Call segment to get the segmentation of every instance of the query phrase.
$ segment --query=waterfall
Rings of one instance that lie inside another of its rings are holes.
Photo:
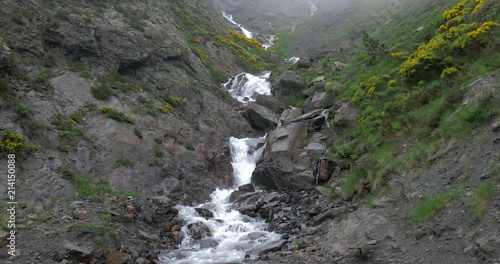
[[[245,36],[251,39],[253,38],[253,36],[252,32],[251,32],[243,27],[243,26],[239,24],[234,21],[232,15],[228,14],[223,11],[222,12],[223,16],[230,22],[235,25],[239,27]]]
[[[229,93],[240,102],[254,101],[253,96],[258,93],[258,94],[271,95],[271,86],[268,80],[271,72],[265,72],[258,76],[253,75],[248,73],[241,73],[233,77],[224,85],[228,90]]]
[[[229,200],[230,194],[240,186],[251,182],[251,177],[257,162],[262,155],[264,148],[262,144],[265,138],[244,138],[240,139],[232,137],[228,140],[230,146],[235,187],[231,189],[218,189],[211,194],[211,202],[194,207],[186,206],[177,206],[179,216],[187,223],[181,229],[185,236],[178,250],[169,251],[160,255],[159,259],[161,264],[194,264],[238,262],[243,260],[247,251],[259,245],[278,240],[281,236],[273,232],[266,231],[267,225],[264,220],[257,218],[252,219],[232,209]],[[270,85],[267,79],[271,73],[264,73],[260,76],[256,76],[246,73],[242,73],[232,78],[226,85],[233,96],[243,102],[245,97],[250,99],[257,93],[270,94]],[[201,239],[194,239],[189,231],[188,225],[201,222],[211,230],[211,236]],[[195,211],[199,208],[209,209],[213,214],[214,218],[206,219]],[[202,239],[209,242],[210,246],[202,245]]]

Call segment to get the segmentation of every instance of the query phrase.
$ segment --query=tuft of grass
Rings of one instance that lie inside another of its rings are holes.
[[[22,104],[17,104],[15,108],[16,112],[18,117],[23,118],[31,116],[33,113],[33,111],[29,108],[26,106]]]
[[[413,217],[415,223],[421,224],[430,220],[441,211],[446,207],[446,202],[445,198],[440,196],[430,197],[423,200],[418,203],[414,210]]]
[[[342,144],[338,149],[338,156],[344,159],[348,159],[351,158],[354,153],[353,149],[350,145],[346,144]]]
[[[362,170],[354,168],[355,169],[352,169],[348,172],[346,180],[344,182],[341,186],[341,196],[345,199],[351,197],[357,193],[362,193],[365,187],[364,184],[364,173]]]
[[[92,78],[92,75],[90,71],[83,62],[79,61],[71,61],[69,64],[71,72],[72,71],[78,73],[83,77],[86,78]]]
[[[101,112],[103,113],[105,117],[116,120],[116,121],[129,123],[131,124],[135,123],[135,120],[131,117],[124,113],[118,110],[104,106],[100,108]]]
[[[461,183],[437,195],[426,198],[417,203],[414,209],[413,214],[413,219],[414,223],[418,224],[422,224],[431,220],[441,211],[446,208],[447,204],[455,204],[459,202],[462,193],[465,188],[465,183]]]
[[[472,195],[469,198],[467,202],[470,209],[473,212],[480,218],[482,218],[491,200],[493,191],[494,189],[494,184],[492,183],[486,183],[479,186],[475,189],[472,191]]]
[[[134,163],[131,160],[127,159],[119,159],[114,163],[113,168],[123,167],[132,168],[134,167]]]

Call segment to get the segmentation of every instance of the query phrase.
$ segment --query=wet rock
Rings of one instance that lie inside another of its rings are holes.
[[[200,249],[212,248],[216,248],[219,244],[215,239],[208,237],[206,237],[199,240]]]
[[[206,219],[210,219],[214,217],[214,216],[213,212],[207,209],[203,208],[195,208],[196,213],[201,216],[205,218]]]
[[[495,259],[500,257],[500,234],[484,234],[484,235],[477,239],[476,242],[483,251],[491,257]]]
[[[123,253],[115,249],[111,249],[108,254],[106,258],[109,264],[122,264],[126,263],[129,259],[129,255],[125,253]]]
[[[346,127],[349,122],[356,121],[358,118],[359,114],[357,109],[349,102],[343,102],[345,103],[341,103],[340,107],[335,111],[334,121],[335,127]]]
[[[301,92],[305,85],[304,81],[302,79],[299,75],[294,72],[289,70],[285,70],[281,75],[277,77],[275,81],[273,81],[272,86],[272,93],[278,100],[283,101],[283,99],[287,97],[291,94],[296,94]]]
[[[229,202],[233,202],[235,201],[241,196],[248,193],[248,192],[237,190],[231,193],[229,198]]]
[[[303,113],[307,113],[318,109],[322,109],[326,107],[323,106],[323,103],[327,97],[327,93],[323,92],[315,92],[313,96],[306,101],[302,107],[302,109]]]
[[[247,192],[255,192],[255,186],[254,188],[253,184],[249,183],[249,184],[242,185],[238,187],[239,192],[240,191]]]
[[[252,256],[257,256],[280,250],[286,243],[286,240],[277,240],[264,244],[255,246],[255,247],[247,251],[246,254]]]
[[[255,103],[259,105],[263,106],[274,112],[275,114],[280,115],[284,112],[283,111],[289,108],[286,104],[283,103],[271,96],[267,95],[257,94],[255,97]]]
[[[187,225],[187,228],[189,233],[193,239],[198,240],[199,240],[206,237],[211,237],[212,235],[212,231],[207,225],[202,222],[195,222],[197,223],[192,223]]]
[[[314,175],[316,176],[318,180],[323,181],[327,181],[331,178],[334,171],[337,166],[336,162],[332,160],[325,158],[321,158],[316,161],[315,166]]]
[[[217,185],[224,188],[230,188],[233,184],[233,168],[231,164],[231,154],[229,146],[227,142],[222,150],[215,158],[213,163],[214,165],[214,179]]]
[[[273,112],[269,109],[263,106],[259,105],[255,103],[249,103],[247,107],[246,113],[248,114],[249,121],[252,125],[254,127],[260,130],[265,131],[271,131],[277,127],[279,121],[279,117]]]
[[[297,63],[297,67],[300,68],[309,68],[311,65],[311,59],[308,57],[301,57]]]
[[[260,198],[263,194],[259,193],[248,193],[243,195],[242,195],[235,200],[232,207],[243,214],[253,217],[258,215],[257,214],[260,204],[257,203]]]
[[[252,232],[240,238],[239,241],[246,241],[250,240],[253,241],[257,240],[266,236],[266,233],[264,232]]]

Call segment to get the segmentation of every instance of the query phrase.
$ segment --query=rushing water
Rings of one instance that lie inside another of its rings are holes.
[[[266,231],[267,226],[262,219],[253,219],[232,209],[229,200],[230,194],[240,186],[251,182],[251,177],[257,162],[262,154],[264,147],[258,144],[264,142],[263,138],[257,139],[247,138],[239,139],[231,137],[229,141],[230,146],[235,187],[231,189],[219,189],[212,193],[210,202],[196,207],[182,206],[178,206],[179,215],[187,224],[181,229],[185,236],[179,249],[165,253],[159,257],[162,264],[193,264],[236,262],[243,260],[247,251],[259,245],[280,239],[280,235]],[[270,85],[267,79],[270,73],[265,73],[260,76],[256,76],[246,73],[242,73],[232,78],[226,85],[232,95],[243,103],[246,97],[250,99],[257,93],[270,94]],[[212,246],[205,247],[201,241],[192,238],[187,226],[200,221],[210,228],[212,235],[208,240]],[[214,218],[206,219],[196,213],[197,207],[208,209],[213,212]]]
[[[234,21],[232,15],[228,14],[223,11],[222,12],[223,16],[230,22],[235,25],[239,27],[245,36],[251,39],[253,36],[252,32],[251,32],[243,27],[243,26]]]
[[[225,85],[232,97],[236,99],[241,102],[254,101],[253,96],[257,94],[271,95],[271,86],[268,80],[271,72],[266,72],[258,76],[247,73],[241,73],[231,78]]]

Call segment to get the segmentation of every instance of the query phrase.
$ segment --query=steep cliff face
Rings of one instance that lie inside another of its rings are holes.
[[[216,17],[200,3],[185,3],[173,1],[78,2],[62,1],[3,1],[1,11],[1,79],[2,89],[0,130],[11,130],[23,136],[25,146],[33,145],[32,149],[20,147],[14,150],[27,157],[19,160],[19,194],[21,200],[30,203],[47,202],[52,196],[72,197],[78,194],[78,179],[66,176],[61,171],[69,171],[75,175],[90,174],[95,181],[108,182],[113,190],[131,191],[149,196],[166,195],[188,203],[205,200],[213,188],[214,157],[229,136],[245,136],[253,133],[247,123],[231,106],[232,102],[225,91],[214,82],[212,72],[206,68],[212,63],[209,59],[194,53],[190,33],[180,17],[178,11],[199,13],[214,33],[223,36],[228,34]],[[231,71],[224,73],[225,68],[218,69],[223,75],[242,70],[236,61],[237,55],[228,48],[211,45],[202,39],[197,41],[202,49],[219,54],[226,59]],[[10,151],[4,147],[2,156]]]

